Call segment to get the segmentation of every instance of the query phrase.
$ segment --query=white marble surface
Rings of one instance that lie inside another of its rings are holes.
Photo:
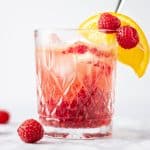
[[[60,140],[52,139],[45,137],[42,140],[35,144],[26,144],[22,142],[18,136],[16,131],[18,124],[19,123],[11,123],[7,125],[0,126],[0,150],[35,150],[33,149],[40,150],[149,150],[150,148],[150,122],[144,121],[139,121],[127,119],[123,120],[122,120],[118,118],[115,121],[114,126],[113,133],[112,137],[107,138],[103,138],[99,140]]]

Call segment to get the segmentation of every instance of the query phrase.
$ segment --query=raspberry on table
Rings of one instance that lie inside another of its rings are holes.
[[[42,138],[44,134],[44,130],[41,124],[37,121],[33,119],[29,119],[25,121],[19,126],[19,128],[17,130],[18,134],[22,140],[23,141],[27,143],[34,143],[38,141]]]
[[[0,124],[4,124],[8,123],[10,116],[9,112],[8,112],[4,110],[0,110]]]

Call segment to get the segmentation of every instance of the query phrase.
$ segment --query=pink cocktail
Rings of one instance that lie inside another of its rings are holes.
[[[91,43],[82,38],[76,30],[69,29],[59,30],[39,30],[35,32],[36,50],[36,70],[37,84],[38,106],[38,110],[40,121],[44,125],[45,129],[47,135],[55,137],[68,138],[73,138],[77,139],[82,138],[84,139],[89,138],[97,138],[111,134],[112,118],[113,113],[114,93],[114,84],[116,64],[116,59],[115,44],[109,44],[103,41],[98,45]]]

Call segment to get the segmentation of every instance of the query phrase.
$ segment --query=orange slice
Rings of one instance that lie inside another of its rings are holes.
[[[121,22],[121,26],[124,25],[129,25],[135,28],[137,31],[139,35],[139,42],[137,46],[131,49],[127,50],[119,46],[119,45],[117,46],[118,60],[124,64],[125,64],[131,67],[139,77],[142,77],[144,74],[149,63],[150,54],[150,50],[147,39],[146,38],[144,33],[141,28],[137,25],[137,23],[127,16],[117,13],[112,13],[111,11],[111,14],[119,18]],[[111,34],[108,34],[101,32],[98,31],[98,21],[101,14],[97,14],[94,16],[92,16],[85,20],[79,27],[79,31],[82,36],[91,42],[98,45],[102,43],[111,44],[115,43],[116,42],[116,38],[115,33]]]

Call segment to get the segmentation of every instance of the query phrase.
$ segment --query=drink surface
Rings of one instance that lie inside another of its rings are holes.
[[[60,48],[56,48],[36,49],[36,62],[37,84],[38,106],[38,112],[42,123],[48,126],[67,128],[94,128],[103,126],[108,125],[111,123],[113,111],[114,80],[115,70],[115,63],[116,59],[113,51],[106,47],[96,47],[92,45],[88,44],[84,42],[76,42],[76,43]]]

